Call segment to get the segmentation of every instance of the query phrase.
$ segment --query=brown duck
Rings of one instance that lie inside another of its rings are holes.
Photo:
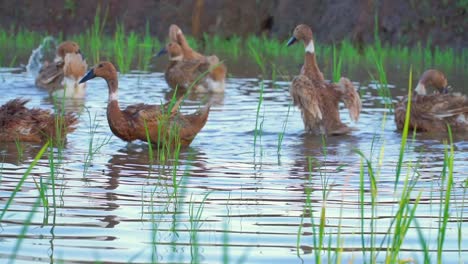
[[[29,109],[24,105],[30,100],[20,99],[13,99],[0,107],[0,142],[9,142],[13,141],[28,142],[43,142],[49,139],[65,139],[66,134],[75,130],[74,126],[78,123],[78,119],[71,113],[66,114],[62,117],[57,116],[49,110],[34,108]]]
[[[288,47],[298,40],[303,41],[305,48],[305,59],[304,64],[299,75],[293,79],[290,89],[290,94],[294,103],[301,111],[304,124],[306,131],[318,134],[335,135],[348,134],[351,130],[348,126],[341,122],[339,111],[339,102],[343,101],[345,105],[349,110],[350,116],[353,121],[357,121],[361,110],[361,100],[355,88],[349,79],[342,77],[338,84],[325,82],[323,75],[318,66],[316,60],[312,31],[308,25],[298,25],[295,29],[293,35],[287,43]]]
[[[165,72],[165,77],[166,81],[171,88],[185,91],[189,90],[197,92],[211,92],[218,93],[224,91],[224,81],[220,82],[216,81],[216,78],[212,72],[209,72],[213,64],[206,59],[190,59],[188,60],[184,59],[183,51],[182,51],[181,46],[174,42],[166,44],[168,45],[160,51],[157,56],[161,56],[163,54],[168,53],[169,57],[169,63]]]
[[[443,73],[435,69],[431,69],[424,72],[419,80],[415,89],[415,93],[411,100],[411,105],[409,125],[409,129],[424,132],[447,132],[447,125],[450,125],[453,131],[468,131],[468,101],[465,95],[457,93],[449,94],[448,91],[447,79]],[[403,130],[406,114],[408,99],[406,96],[398,102],[395,108],[395,120],[398,130]],[[427,88],[433,88],[436,92],[432,94],[427,94]]]
[[[179,143],[183,146],[188,146],[206,123],[209,113],[210,107],[206,106],[194,113],[189,115],[183,115],[177,110],[181,100],[172,105],[169,103],[163,106],[142,104],[131,105],[122,111],[119,106],[118,99],[118,86],[117,71],[111,62],[101,62],[87,73],[80,81],[82,83],[96,77],[102,77],[108,83],[109,99],[107,109],[107,118],[111,131],[118,137],[125,141],[130,142],[136,140],[148,141],[145,126],[148,130],[149,137],[152,144],[162,146],[167,143],[174,147]]]
[[[227,69],[223,62],[222,64],[219,59],[216,55],[205,56],[193,50],[189,45],[182,31],[178,26],[173,24],[169,29],[169,39],[171,43],[176,43],[180,46],[182,54],[182,60],[197,60],[202,62],[200,63],[208,63],[210,66],[210,71],[208,75],[210,82],[208,86],[198,87],[193,91],[200,92],[207,92],[220,93],[224,92]]]
[[[74,98],[83,98],[85,95],[85,84],[79,84],[78,81],[86,72],[87,68],[87,64],[82,55],[79,47],[77,43],[70,41],[65,41],[58,46],[56,52],[56,56],[53,63],[45,63],[39,72],[35,82],[38,87],[48,90],[51,95],[55,95],[59,97]]]

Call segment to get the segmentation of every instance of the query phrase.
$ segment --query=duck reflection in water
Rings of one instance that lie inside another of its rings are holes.
[[[122,180],[127,184],[131,184],[139,180],[146,180],[149,178],[160,178],[169,180],[172,179],[174,165],[178,166],[180,173],[189,173],[193,172],[197,174],[202,174],[207,171],[205,164],[205,155],[198,148],[190,147],[184,148],[179,154],[177,161],[177,165],[174,161],[175,159],[169,155],[169,160],[165,155],[166,161],[160,161],[157,150],[151,156],[148,145],[129,143],[126,147],[118,150],[111,158],[106,165],[108,169],[106,173],[109,177],[108,185],[103,188],[113,190],[118,188]],[[190,171],[185,171],[184,168],[190,164]]]

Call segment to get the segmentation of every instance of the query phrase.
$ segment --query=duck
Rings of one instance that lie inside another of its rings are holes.
[[[449,93],[449,88],[447,80],[443,72],[435,69],[429,69],[422,74],[414,90],[415,94],[411,99],[409,127],[410,131],[425,132],[447,132],[449,124],[452,131],[456,132],[460,131],[464,132],[468,132],[468,98],[460,93]],[[396,126],[398,131],[403,131],[407,109],[408,98],[406,95],[396,104],[394,113]],[[428,94],[429,87],[433,89],[435,93]]]
[[[169,42],[156,56],[158,57],[167,53],[169,57],[169,63],[165,72],[165,79],[169,86],[173,89],[188,91],[188,90],[200,93],[223,93],[225,84],[223,73],[217,70],[218,66],[214,66],[219,62],[216,57],[208,57],[200,59],[185,59],[183,49],[177,42]]]
[[[47,109],[33,108],[28,108],[24,105],[30,101],[27,99],[17,98],[9,101],[0,107],[0,142],[11,142],[15,141],[24,142],[30,142],[39,143],[44,142],[50,139],[58,140],[66,138],[66,134],[72,132],[76,129],[75,125],[79,122],[77,118],[73,113],[67,113],[62,116],[58,116]]]
[[[75,42],[71,41],[65,41],[58,46],[56,50],[56,56],[53,62],[49,63],[46,62],[40,70],[35,81],[36,86],[47,90],[51,96],[56,96],[62,98],[85,98],[85,84],[79,84],[78,81],[86,73],[88,66],[84,58],[81,53],[79,45]]]
[[[287,46],[291,46],[298,41],[303,41],[305,49],[305,59],[299,75],[293,78],[289,91],[294,105],[300,109],[305,129],[309,133],[325,135],[341,135],[350,133],[352,129],[342,122],[340,118],[339,107],[339,102],[343,101],[345,105],[349,110],[351,120],[358,121],[362,106],[359,94],[349,78],[341,77],[338,83],[330,83],[325,81],[324,77],[317,64],[316,60],[315,49],[312,31],[308,25],[300,24],[294,30],[293,35],[288,41]]]
[[[138,140],[144,141],[160,147],[166,146],[175,147],[179,144],[183,147],[189,146],[196,136],[206,124],[210,109],[210,104],[206,105],[194,113],[186,115],[181,114],[178,110],[183,97],[174,103],[170,102],[162,106],[158,105],[138,104],[131,105],[123,110],[120,109],[118,98],[118,83],[117,70],[111,62],[103,61],[88,71],[88,73],[78,82],[83,83],[96,77],[100,77],[106,80],[108,87],[108,93],[107,118],[109,126],[114,135],[127,142]]]
[[[182,60],[199,60],[205,63],[209,63],[211,67],[208,75],[212,81],[209,87],[195,89],[194,92],[205,92],[220,93],[224,92],[227,69],[226,65],[215,55],[206,56],[195,51],[190,47],[181,29],[177,25],[173,24],[169,27],[169,42],[176,43],[180,46],[183,54]]]

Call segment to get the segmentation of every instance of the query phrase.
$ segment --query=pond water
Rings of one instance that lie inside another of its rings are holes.
[[[151,162],[147,144],[142,142],[128,144],[112,135],[106,121],[107,87],[103,79],[88,81],[86,100],[67,102],[67,109],[80,113],[80,122],[75,132],[69,135],[55,179],[55,200],[50,186],[48,192],[50,210],[45,211],[42,203],[38,204],[39,192],[35,182],[50,182],[51,167],[47,154],[41,158],[21,187],[0,223],[0,263],[14,257],[17,263],[41,262],[96,263],[187,263],[192,262],[219,263],[226,259],[230,262],[261,263],[298,263],[314,261],[314,239],[318,239],[321,209],[325,208],[325,224],[324,246],[334,249],[319,256],[326,261],[339,251],[342,262],[362,263],[371,253],[362,254],[362,247],[368,248],[374,238],[378,261],[384,260],[391,235],[385,236],[397,212],[406,175],[415,176],[408,166],[417,167],[418,179],[411,196],[412,200],[421,197],[415,215],[419,230],[413,222],[403,242],[400,255],[402,259],[424,261],[418,229],[426,241],[432,261],[436,259],[437,241],[445,184],[441,181],[446,135],[418,135],[414,140],[409,139],[402,172],[395,191],[394,185],[402,134],[396,132],[392,114],[383,105],[373,84],[360,86],[364,109],[353,133],[347,136],[323,138],[304,134],[300,112],[292,106],[289,113],[289,82],[264,82],[263,103],[256,121],[261,82],[257,79],[229,78],[225,95],[219,96],[202,95],[186,99],[182,112],[193,112],[202,101],[210,101],[213,105],[207,124],[188,148],[181,151],[178,164],[175,170],[173,160],[162,166],[158,160]],[[467,256],[468,244],[459,235],[467,232],[468,210],[463,183],[468,179],[468,135],[454,135],[454,175],[443,255],[444,263],[462,263]],[[0,151],[0,205],[2,209],[42,145],[23,143],[19,152],[15,143],[2,144]],[[171,96],[161,73],[133,73],[120,76],[120,107],[139,102],[158,104]],[[0,75],[0,104],[17,97],[31,98],[29,106],[54,107],[45,92],[35,87],[33,78],[26,73],[12,73],[10,69],[2,69]],[[371,160],[377,175],[377,201],[372,215],[369,177],[365,168],[363,207],[360,198],[361,159],[356,150],[360,151]],[[406,81],[391,87],[393,96],[405,94]],[[85,162],[92,137],[95,152],[87,167]],[[285,134],[278,154],[278,137],[286,123]],[[342,109],[342,118],[350,124],[348,112]],[[255,123],[262,131],[255,137]],[[173,187],[174,174],[179,188]]]

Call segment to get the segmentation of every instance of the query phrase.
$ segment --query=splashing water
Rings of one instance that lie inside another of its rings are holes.
[[[50,54],[54,54],[55,52],[55,47],[57,46],[57,42],[55,38],[50,36],[46,37],[45,37],[39,47],[33,50],[30,57],[29,57],[27,66],[26,67],[27,72],[35,78],[38,74],[42,66],[42,61],[44,57],[44,56],[49,57]]]

